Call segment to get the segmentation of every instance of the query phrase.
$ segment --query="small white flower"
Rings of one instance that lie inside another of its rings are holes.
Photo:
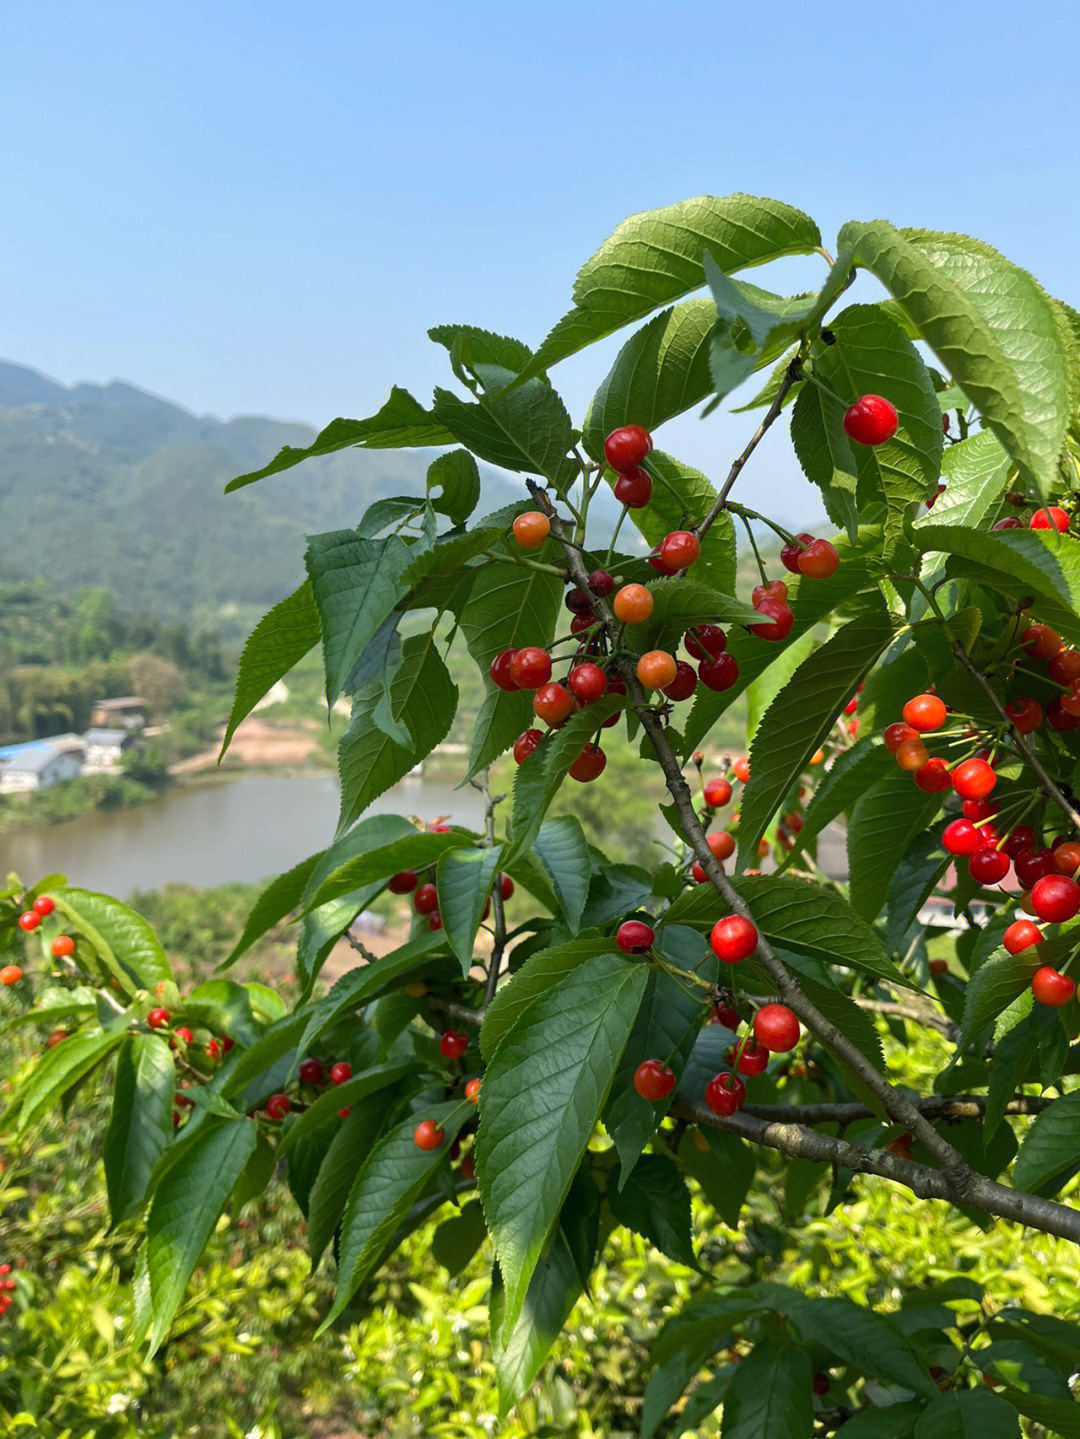
[[[116,1392],[110,1396],[107,1406],[107,1414],[114,1415],[122,1413],[132,1404],[133,1400],[132,1396],[120,1392]]]

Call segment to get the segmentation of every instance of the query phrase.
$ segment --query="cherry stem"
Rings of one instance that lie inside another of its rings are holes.
[[[745,530],[755,558],[763,585],[768,585],[768,577],[749,521],[745,514],[741,514],[740,518]]]
[[[604,564],[605,571],[610,566],[616,543],[622,525],[628,513],[628,507],[623,506],[615,525],[605,559]]]

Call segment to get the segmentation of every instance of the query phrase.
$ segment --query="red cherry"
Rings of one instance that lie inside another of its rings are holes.
[[[515,888],[513,879],[508,874],[499,874],[498,879],[501,897],[505,901],[509,900],[513,895]]]
[[[741,915],[735,914],[720,919],[713,927],[710,937],[710,943],[714,953],[722,962],[733,964],[743,961],[755,952],[758,941],[758,933],[752,922]]]
[[[222,1049],[225,1054],[229,1053],[234,1046],[234,1041],[229,1035],[222,1035],[221,1040]]]
[[[975,822],[987,819],[998,813],[1000,806],[995,802],[991,802],[984,799],[963,801],[962,812],[965,818]]]
[[[1048,1007],[1057,1008],[1067,1004],[1075,992],[1075,981],[1049,966],[1045,966],[1038,969],[1032,979],[1031,984],[1032,993],[1036,1001]]]
[[[791,630],[795,618],[789,605],[784,600],[766,598],[756,606],[757,612],[766,617],[768,623],[755,624],[747,627],[751,633],[764,640],[775,642],[784,640]]]
[[[1080,678],[1072,681],[1071,688],[1066,692],[1058,696],[1057,700],[1062,711],[1072,717],[1080,717]],[[1040,720],[1042,715],[1040,709]]]
[[[641,953],[647,951],[653,944],[655,937],[654,930],[647,924],[641,921],[632,920],[621,923],[615,937],[617,946],[625,953]]]
[[[730,1116],[740,1109],[745,1101],[746,1093],[744,1084],[738,1075],[725,1072],[716,1075],[708,1083],[705,1093],[705,1100],[708,1107],[716,1114],[723,1117]]]
[[[466,1031],[451,1029],[442,1034],[439,1044],[440,1052],[444,1058],[455,1060],[465,1054],[469,1044],[469,1037]]]
[[[590,609],[576,614],[572,620],[570,628],[573,635],[581,634],[593,628],[598,622],[595,613]],[[590,651],[595,649],[594,641],[590,640],[587,647]]]
[[[52,941],[50,948],[54,957],[61,958],[70,956],[74,951],[76,947],[74,938],[63,933]]]
[[[699,680],[708,689],[715,692],[723,692],[733,687],[739,680],[739,665],[732,654],[724,653],[714,660],[701,662],[698,667]]]
[[[559,728],[577,707],[574,696],[559,683],[550,682],[542,685],[536,692],[533,703],[534,713],[552,728]]]
[[[55,901],[51,896],[43,895],[36,898],[33,903],[33,909],[36,914],[41,917],[46,917],[55,911]]]
[[[732,786],[726,778],[712,778],[704,785],[704,798],[707,805],[714,808],[722,807],[728,803],[732,796]]]
[[[41,917],[32,910],[20,914],[17,922],[20,928],[25,932],[31,932],[40,925]]]
[[[1007,951],[1014,955],[1040,943],[1044,937],[1041,931],[1035,924],[1028,920],[1016,920],[1006,928],[1002,938],[1002,942]]]
[[[1034,848],[1036,836],[1032,826],[1020,824],[1011,831],[1001,847],[1006,854],[1015,861],[1021,853]]]
[[[513,746],[513,755],[515,762],[519,765],[531,755],[540,745],[543,739],[542,731],[531,727],[521,735]]]
[[[573,587],[567,593],[564,598],[565,605],[571,612],[578,613],[592,609],[592,597],[577,587]]]
[[[1020,519],[1014,516],[1008,516],[994,523],[992,528],[996,531],[1001,531],[1022,528],[1022,523]]]
[[[698,682],[698,676],[691,665],[683,661],[678,661],[676,667],[676,676],[669,684],[663,687],[662,692],[668,699],[677,702],[682,701],[690,697],[696,689]]]
[[[186,1045],[190,1045],[193,1041],[193,1033],[188,1027],[180,1026],[174,1031],[174,1040],[180,1040]]]
[[[489,668],[489,676],[497,688],[505,692],[516,692],[520,687],[513,677],[511,670],[512,663],[517,653],[516,649],[508,649],[499,653],[491,662]]]
[[[429,1119],[420,1122],[414,1131],[414,1142],[417,1148],[424,1151],[432,1151],[441,1147],[445,1139],[445,1130],[433,1120]]]
[[[649,475],[642,469],[635,468],[620,475],[613,488],[614,498],[628,509],[638,509],[646,507],[651,499],[653,484]]]
[[[324,1082],[324,1069],[320,1059],[310,1057],[303,1060],[299,1067],[299,1078],[304,1084],[319,1085]]]
[[[897,431],[899,419],[896,409],[888,400],[878,395],[869,394],[862,396],[847,409],[843,421],[843,426],[848,437],[860,445],[872,447],[889,441]]]
[[[640,425],[632,424],[611,431],[604,441],[604,454],[608,465],[617,472],[624,474],[634,469],[651,452],[653,445],[650,433]]]
[[[799,1022],[793,1011],[781,1004],[773,1003],[764,1006],[754,1015],[753,1032],[758,1043],[771,1052],[787,1052],[795,1048],[800,1036]]]
[[[291,1108],[291,1102],[288,1096],[281,1094],[275,1094],[266,1102],[266,1113],[268,1118],[275,1121],[283,1119],[289,1112]]]
[[[663,558],[660,552],[660,546],[656,546],[649,554],[647,559],[650,566],[663,576],[670,577],[677,572],[669,566]]]
[[[635,1089],[640,1096],[650,1102],[655,1102],[665,1099],[675,1087],[676,1077],[673,1071],[658,1059],[650,1059],[641,1063],[635,1071],[633,1082]]]
[[[660,545],[660,557],[670,570],[676,572],[687,569],[700,557],[701,547],[697,537],[692,531],[675,531],[668,534]]]
[[[580,783],[588,783],[594,781],[604,771],[607,761],[606,754],[599,745],[591,742],[585,745],[581,753],[570,767],[568,772],[571,778]]]
[[[1021,644],[1028,655],[1035,658],[1048,659],[1058,652],[1062,645],[1061,636],[1050,627],[1042,624],[1036,624],[1027,628],[1021,636]]]
[[[551,679],[551,658],[547,651],[535,646],[528,646],[516,651],[509,663],[509,672],[518,688],[529,690],[537,690]]]
[[[719,626],[710,622],[695,627],[684,636],[684,645],[691,657],[697,660],[706,660],[715,659],[725,652],[727,645],[726,632]]]
[[[744,757],[736,760],[733,766],[733,771],[736,778],[741,782],[746,783],[750,777],[750,766],[748,758]]]
[[[438,894],[435,884],[428,882],[418,887],[414,895],[414,907],[416,912],[421,915],[430,915],[438,909]]]
[[[908,772],[917,772],[926,766],[929,762],[930,757],[927,748],[919,737],[902,740],[895,752],[895,757],[899,767]]]
[[[1080,868],[1080,842],[1072,840],[1065,840],[1054,845],[1052,853],[1052,859],[1055,871],[1074,878]]]
[[[429,931],[435,932],[443,929],[443,924],[440,912],[437,910],[428,916],[428,925]]]
[[[1041,508],[1034,513],[1029,521],[1029,529],[1040,530],[1054,528],[1059,532],[1066,532],[1069,527],[1069,514],[1059,506],[1051,506],[1047,508]]]
[[[826,1395],[830,1392],[830,1381],[827,1375],[823,1373],[814,1373],[812,1380],[812,1392],[819,1397]],[[947,429],[947,417],[942,417],[945,419]]]
[[[330,1082],[336,1086],[340,1086],[352,1078],[353,1071],[351,1065],[346,1061],[338,1061],[331,1066],[329,1072]]]
[[[780,552],[780,561],[788,571],[800,575],[800,560],[804,550],[815,542],[815,537],[808,533],[804,532],[794,537],[793,541],[783,546]]]
[[[1072,648],[1062,648],[1047,661],[1047,674],[1056,684],[1071,685],[1076,679],[1080,678],[1080,652]]]
[[[1031,890],[1039,880],[1055,873],[1052,850],[1043,848],[1038,850],[1023,850],[1014,857],[1014,866],[1017,879],[1023,889]]]
[[[606,597],[614,591],[614,578],[605,570],[599,569],[590,573],[588,577],[588,588],[591,593],[599,597]]]
[[[417,887],[417,876],[415,871],[410,869],[397,873],[390,878],[387,884],[388,889],[392,894],[402,895],[410,893]]]
[[[169,1022],[169,1012],[163,1008],[157,1008],[150,1011],[147,1017],[147,1023],[148,1027],[155,1030],[166,1027]]]
[[[952,772],[952,781],[954,789],[963,799],[976,799],[985,798],[996,785],[997,777],[992,768],[985,760],[978,758],[971,758],[960,763]]]
[[[958,856],[968,856],[974,853],[981,845],[980,831],[967,819],[957,818],[945,826],[942,835],[942,843],[948,853]]]
[[[68,1037],[68,1031],[59,1028],[50,1032],[47,1041],[47,1047],[51,1049]]]
[[[729,1063],[734,1062],[739,1073],[752,1077],[762,1074],[767,1067],[771,1052],[752,1038],[749,1043],[733,1048],[728,1057]]]
[[[473,1103],[478,1103],[482,1082],[480,1078],[474,1077],[467,1082],[464,1087],[464,1094],[466,1099]]]
[[[917,786],[926,793],[932,794],[945,792],[951,787],[952,781],[945,760],[938,757],[929,759],[914,775],[914,779]]]
[[[742,1017],[733,1007],[726,1005],[717,1005],[712,1016],[709,1021],[710,1024],[718,1024],[736,1032],[742,1024]]]
[[[0,985],[9,986],[16,984],[23,978],[23,970],[18,965],[7,965],[0,968]]]
[[[943,701],[935,695],[922,694],[914,697],[905,704],[903,711],[903,718],[905,722],[920,733],[925,733],[940,730],[946,721],[947,709]]]
[[[817,539],[801,553],[798,563],[801,573],[810,578],[821,579],[830,577],[839,567],[840,559],[837,549],[827,540]]]
[[[918,731],[906,723],[897,722],[889,725],[883,733],[883,739],[885,746],[891,754],[896,754],[901,744],[909,740],[918,739]]]
[[[1072,714],[1065,707],[1062,702],[1062,698],[1058,697],[1051,701],[1046,708],[1045,717],[1048,724],[1057,732],[1065,732],[1073,729],[1080,725],[1080,717]]]
[[[783,582],[778,580],[764,583],[754,587],[751,593],[751,603],[755,608],[763,598],[775,598],[786,600],[788,595],[788,586]]]
[[[706,836],[708,847],[715,858],[721,862],[731,857],[735,853],[736,843],[734,838],[729,832],[715,832]]]
[[[1028,696],[1021,696],[1005,705],[1005,709],[1013,726],[1023,735],[1033,733],[1043,721],[1043,709],[1036,700]]]
[[[1066,876],[1057,874],[1049,874],[1039,879],[1032,888],[1031,895],[1032,906],[1038,918],[1049,923],[1062,923],[1074,917],[1080,910],[1080,886]]]
[[[572,694],[584,705],[591,703],[603,696],[608,690],[608,679],[603,669],[589,660],[572,668],[567,679],[567,686]]]
[[[970,856],[968,860],[969,876],[979,885],[991,885],[1000,882],[1008,873],[1010,865],[1009,858],[1001,851],[988,847],[982,847]]]

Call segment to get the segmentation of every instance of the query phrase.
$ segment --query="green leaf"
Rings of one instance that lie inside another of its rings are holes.
[[[848,1431],[847,1439],[912,1439],[914,1424],[923,1412],[923,1406],[913,1402],[902,1402],[888,1405],[884,1407],[868,1409],[856,1414],[846,1421],[843,1427]]]
[[[257,1199],[265,1192],[275,1172],[277,1153],[274,1146],[267,1137],[260,1135],[255,1148],[231,1194],[231,1206],[237,1211]]]
[[[390,709],[395,720],[403,720],[412,735],[412,746],[402,747],[382,733],[374,721],[373,712],[382,692],[378,686],[366,685],[354,699],[352,717],[338,748],[338,767],[341,786],[341,809],[339,833],[357,819],[372,801],[400,780],[412,767],[447,736],[457,708],[458,692],[436,647],[434,632],[410,636],[403,644],[401,666],[390,688]]]
[[[937,1395],[936,1385],[924,1366],[912,1342],[888,1316],[846,1298],[836,1297],[815,1300],[796,1312],[794,1323],[804,1341],[819,1343],[846,1363],[855,1367],[868,1377],[899,1385],[927,1397]]]
[[[604,955],[614,956],[615,944],[611,938],[579,938],[563,945],[540,950],[530,956],[510,980],[501,985],[486,1010],[480,1034],[481,1054],[489,1064],[499,1046],[524,1012],[551,988],[588,960]]]
[[[426,483],[430,502],[437,512],[447,515],[454,524],[462,524],[471,515],[480,497],[480,478],[475,459],[465,450],[455,450],[438,457],[428,468]],[[433,499],[432,490],[441,492]]]
[[[887,773],[855,803],[850,813],[847,834],[847,849],[849,864],[849,897],[852,908],[866,919],[874,918],[884,906],[895,869],[897,856],[905,852],[915,835],[922,832],[941,805],[941,795],[926,794],[916,786],[911,775],[897,767],[894,762]]]
[[[342,1313],[379,1260],[385,1246],[442,1163],[446,1162],[450,1145],[473,1112],[473,1105],[458,1101],[429,1106],[421,1116],[415,1113],[387,1133],[371,1152],[354,1180],[342,1218],[337,1291],[333,1306],[317,1332],[321,1333]],[[445,1129],[446,1139],[438,1149],[424,1152],[415,1145],[413,1135],[420,1117],[433,1120]]]
[[[717,496],[716,488],[702,473],[657,449],[648,456],[646,467],[655,480],[652,496],[646,508],[628,511],[630,519],[651,548],[660,543],[669,532],[696,524],[710,508]],[[729,513],[722,511],[701,541],[701,553],[693,568],[696,582],[730,596],[735,587],[737,571],[736,543],[734,523]],[[618,477],[608,469],[604,474],[613,487]],[[667,588],[666,584],[653,592],[657,600]]]
[[[562,400],[545,380],[531,379],[509,391],[482,391],[471,404],[450,391],[437,388],[434,393],[434,412],[439,422],[479,458],[506,470],[544,476],[562,494],[578,471],[578,464],[568,454],[573,444],[573,426]]]
[[[561,914],[571,932],[576,934],[579,928],[590,885],[592,867],[588,844],[580,823],[574,816],[565,815],[545,820],[533,844],[532,854],[550,881],[560,907]]]
[[[283,1155],[289,1154],[294,1147],[337,1115],[342,1108],[355,1106],[369,1095],[395,1084],[399,1080],[416,1073],[416,1062],[412,1060],[401,1060],[367,1069],[340,1085],[334,1085],[316,1098],[305,1111],[296,1115],[282,1138],[279,1148]],[[384,1095],[380,1100],[383,1110],[388,1106]]]
[[[295,666],[320,640],[319,616],[309,580],[272,608],[258,623],[246,641],[239,660],[234,697],[218,756],[219,762],[226,752],[238,726],[277,682]]]
[[[814,1431],[811,1364],[805,1352],[779,1342],[764,1341],[756,1344],[750,1355],[739,1364],[731,1381],[724,1404],[723,1439],[810,1439]]]
[[[996,1026],[983,1126],[984,1139],[987,1144],[992,1140],[1005,1114],[1007,1105],[1030,1068],[1037,1044],[1031,1013],[1034,1000],[1029,987],[1004,1013]]]
[[[821,243],[818,228],[804,213],[774,201],[738,194],[722,198],[704,196],[631,216],[621,224],[579,272],[574,287],[575,307],[554,327],[522,374],[540,373],[567,356],[701,287],[705,281],[703,258],[707,251],[725,274],[787,255],[810,253]],[[634,417],[627,414],[620,423],[632,422]]]
[[[63,918],[69,931],[84,938],[92,948],[105,971],[119,982],[130,995],[138,989],[154,990],[158,983],[172,981],[173,975],[167,957],[151,926],[136,912],[112,897],[79,889],[62,889],[53,892],[57,914]]]
[[[1010,466],[1009,457],[991,431],[984,429],[945,449],[942,460],[942,478],[947,488],[937,497],[933,509],[918,515],[914,522],[915,538],[919,544],[919,532],[933,524],[978,529],[997,503],[1008,482]],[[923,583],[932,583],[944,565],[940,560],[922,570]]]
[[[309,912],[337,899],[389,878],[403,870],[423,868],[436,862],[447,852],[469,846],[472,842],[469,836],[456,830],[446,833],[422,832],[407,826],[406,834],[386,844],[362,850],[329,871],[314,890],[309,884],[304,897],[304,909]]]
[[[1020,1439],[1020,1429],[1016,1414],[1005,1401],[985,1388],[941,1393],[932,1400],[914,1427],[912,1439]]]
[[[608,1203],[616,1220],[640,1235],[667,1257],[692,1269],[699,1268],[691,1241],[691,1210],[690,1193],[676,1165],[661,1155],[645,1155],[638,1160],[632,1172],[623,1179],[613,1171],[609,1180],[607,1192]]]
[[[897,300],[954,379],[973,402],[1010,457],[1044,497],[1054,483],[1069,413],[1068,353],[1053,305],[1032,277],[988,246],[965,237],[917,230],[897,230],[883,221],[845,224],[839,235],[840,250],[851,253],[856,263],[870,269]]]
[[[260,938],[300,905],[306,887],[322,856],[318,854],[310,857],[275,879],[262,891],[248,915],[242,932],[234,947],[218,967],[219,970],[228,968]]]
[[[15,1093],[0,1119],[0,1128],[8,1128],[14,1120],[16,1133],[25,1133],[100,1061],[123,1042],[125,1031],[118,1027],[95,1033],[80,1031],[70,1035],[62,1043],[45,1052]]]
[[[386,1095],[380,1092],[355,1101],[340,1100],[338,1108],[351,1104],[352,1112],[338,1124],[308,1196],[308,1246],[313,1272],[318,1265],[340,1222],[352,1187],[360,1170],[370,1155],[384,1128],[390,1111]]]
[[[884,746],[866,737],[838,755],[825,771],[815,790],[805,813],[803,826],[796,836],[792,850],[783,861],[782,870],[790,866],[800,852],[822,833],[838,816],[848,810],[868,789],[896,768],[895,759]]]
[[[138,1213],[144,1202],[152,1172],[172,1139],[172,1112],[175,1074],[173,1057],[165,1040],[154,1035],[132,1034],[125,1039],[119,1051],[110,1119],[102,1148],[111,1219],[114,1226]]]
[[[521,341],[467,325],[444,325],[428,329],[428,336],[433,342],[443,345],[449,353],[454,372],[465,382],[469,377],[477,379],[489,389],[483,377],[493,369],[508,370],[512,376],[522,371],[532,358],[532,350]]]
[[[936,827],[916,837],[900,859],[889,887],[887,904],[886,947],[892,952],[898,951],[903,939],[932,892],[941,880],[952,861],[942,845],[940,833]]]
[[[439,860],[437,870],[439,909],[447,939],[461,964],[463,975],[467,976],[473,962],[476,936],[499,863],[501,850],[497,848],[457,849],[447,851]]]
[[[193,1142],[168,1170],[167,1181],[157,1186],[147,1218],[147,1263],[152,1321],[149,1338],[150,1354],[155,1353],[165,1340],[188,1281],[232,1191],[256,1147],[257,1125],[249,1120],[206,1122]]]
[[[709,343],[717,312],[711,299],[695,299],[662,312],[637,331],[620,351],[612,367],[592,399],[584,422],[583,441],[587,453],[595,460],[602,460],[605,435],[632,418],[651,432],[667,420],[705,399],[710,394]]]
[[[482,1201],[507,1289],[503,1334],[511,1334],[521,1312],[535,1265],[557,1218],[606,1097],[645,987],[646,967],[603,954],[579,966],[541,996],[521,1016],[498,1049],[484,1077],[476,1158]]]
[[[1080,1090],[1056,1100],[1038,1115],[1024,1137],[1014,1167],[1014,1182],[1017,1188],[1031,1191],[1040,1189],[1055,1177],[1080,1161]]]
[[[760,613],[731,594],[725,594],[695,580],[677,576],[658,585],[653,590],[654,608],[649,620],[628,630],[625,637],[626,646],[637,654],[659,646],[675,650],[686,631],[694,625],[711,622],[746,624],[760,623]]]
[[[307,1011],[298,1011],[272,1024],[252,1046],[244,1051],[221,1076],[221,1096],[228,1099],[238,1096],[251,1107],[272,1091],[272,1078],[285,1061],[289,1062],[309,1018]],[[267,1082],[267,1075],[271,1076],[271,1082]]]
[[[758,844],[775,813],[806,768],[862,680],[894,636],[894,623],[884,609],[856,618],[837,631],[802,663],[762,718],[753,739],[750,754],[751,775],[740,806],[738,863],[745,867],[748,856],[757,857]]]
[[[372,449],[395,448],[426,448],[452,444],[455,438],[404,389],[394,386],[386,403],[374,416],[364,420],[336,419],[321,432],[311,446],[304,448],[284,447],[272,461],[261,469],[235,478],[226,485],[226,494],[291,467],[306,459],[331,453],[353,446]]]
[[[1035,948],[1012,956],[1002,946],[995,950],[993,956],[979,967],[971,977],[966,988],[958,1049],[962,1049],[1026,989],[1030,987],[1031,978],[1040,965],[1054,961],[1046,956],[1046,946],[1056,941],[1049,940]]]
[[[466,1269],[488,1236],[482,1208],[478,1200],[473,1200],[437,1227],[432,1236],[431,1253],[436,1262],[446,1269],[450,1277],[456,1277]]]

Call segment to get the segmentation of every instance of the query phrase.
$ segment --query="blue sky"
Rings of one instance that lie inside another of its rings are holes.
[[[669,3],[421,4],[227,2],[167,6],[112,0],[6,0],[0,8],[0,266],[7,280],[0,315],[0,354],[69,382],[122,377],[203,413],[267,413],[314,422],[374,411],[395,381],[426,399],[446,370],[424,331],[433,323],[465,320],[536,342],[567,307],[574,272],[624,215],[700,193],[751,192],[787,200],[813,213],[828,241],[847,217],[975,233],[1033,271],[1053,293],[1080,305],[1075,99],[1080,26],[1066,3],[853,5]],[[714,473],[747,432],[747,416],[676,420],[663,432],[664,447]],[[618,344],[611,342],[559,366],[553,377],[578,418]],[[804,501],[782,436],[770,437],[763,469],[775,464],[778,508],[790,514]],[[814,282],[820,263],[795,260],[753,278],[794,292]]]

